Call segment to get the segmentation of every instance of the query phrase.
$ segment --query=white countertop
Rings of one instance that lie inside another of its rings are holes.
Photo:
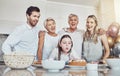
[[[33,67],[33,66],[26,69],[11,69],[7,67],[4,65],[0,65],[0,76],[120,76],[120,70],[111,70],[106,68],[102,69],[98,69],[97,71],[89,71],[85,69],[75,68],[69,68],[67,67],[62,70],[61,70],[58,72],[50,72],[47,70],[46,70],[39,66],[40,67]]]

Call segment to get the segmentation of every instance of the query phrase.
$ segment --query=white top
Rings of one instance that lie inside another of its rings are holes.
[[[70,60],[76,60],[81,58],[75,53],[77,52],[73,51],[75,50],[71,51],[71,53],[65,54],[61,52],[61,54],[60,59],[65,61],[66,62]],[[50,55],[49,58],[50,59],[58,60],[58,48],[55,48]]]
[[[19,26],[12,32],[14,33],[11,33],[3,44],[2,48],[2,52],[3,50],[4,54],[8,54],[12,52],[13,51],[20,51],[25,52],[23,51],[28,51],[36,56],[38,45],[38,36],[39,28],[36,27],[38,26],[32,27],[34,28],[30,27],[26,22],[26,24]]]
[[[67,34],[71,36],[73,43],[73,48],[76,53],[77,53],[80,58],[81,58],[82,51],[82,47],[83,37],[84,32],[82,30],[78,30],[77,28],[77,30],[73,32],[69,32],[67,29],[67,28],[63,29],[57,33],[61,35],[59,36],[64,36],[62,35]]]
[[[52,36],[51,36],[47,33],[45,33],[44,42],[43,50],[42,59],[45,60],[43,59],[48,59],[48,57],[53,49],[57,47],[59,38],[58,34],[56,37]]]

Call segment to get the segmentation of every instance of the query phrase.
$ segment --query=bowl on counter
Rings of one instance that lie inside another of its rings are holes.
[[[58,72],[59,70],[64,68],[65,66],[65,61],[59,60],[61,61],[55,60],[42,60],[42,66],[45,70],[46,69],[51,72]]]
[[[34,60],[35,56],[27,52],[11,52],[13,53],[3,55],[3,60],[4,58],[5,65],[13,69],[24,69],[32,65],[32,64]]]
[[[110,68],[115,70],[120,69],[119,65],[120,67],[120,58],[109,58],[107,59],[106,60],[107,64],[111,67]]]

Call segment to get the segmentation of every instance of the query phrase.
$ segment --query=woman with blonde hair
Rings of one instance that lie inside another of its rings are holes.
[[[98,28],[97,18],[94,16],[96,15],[90,15],[87,17],[86,26],[86,31],[84,35],[83,44],[83,54],[84,58],[88,61],[86,62],[95,62],[99,63],[99,62],[102,58],[103,63],[107,57],[108,57],[110,52],[109,49],[107,38],[106,34],[103,34],[101,35],[97,32],[98,30],[97,26]]]

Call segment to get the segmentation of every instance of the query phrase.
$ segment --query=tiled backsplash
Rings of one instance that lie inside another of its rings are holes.
[[[1,49],[2,49],[2,45],[4,41],[5,41],[8,36],[8,34],[0,34],[0,61],[4,60],[3,59],[3,53]]]

